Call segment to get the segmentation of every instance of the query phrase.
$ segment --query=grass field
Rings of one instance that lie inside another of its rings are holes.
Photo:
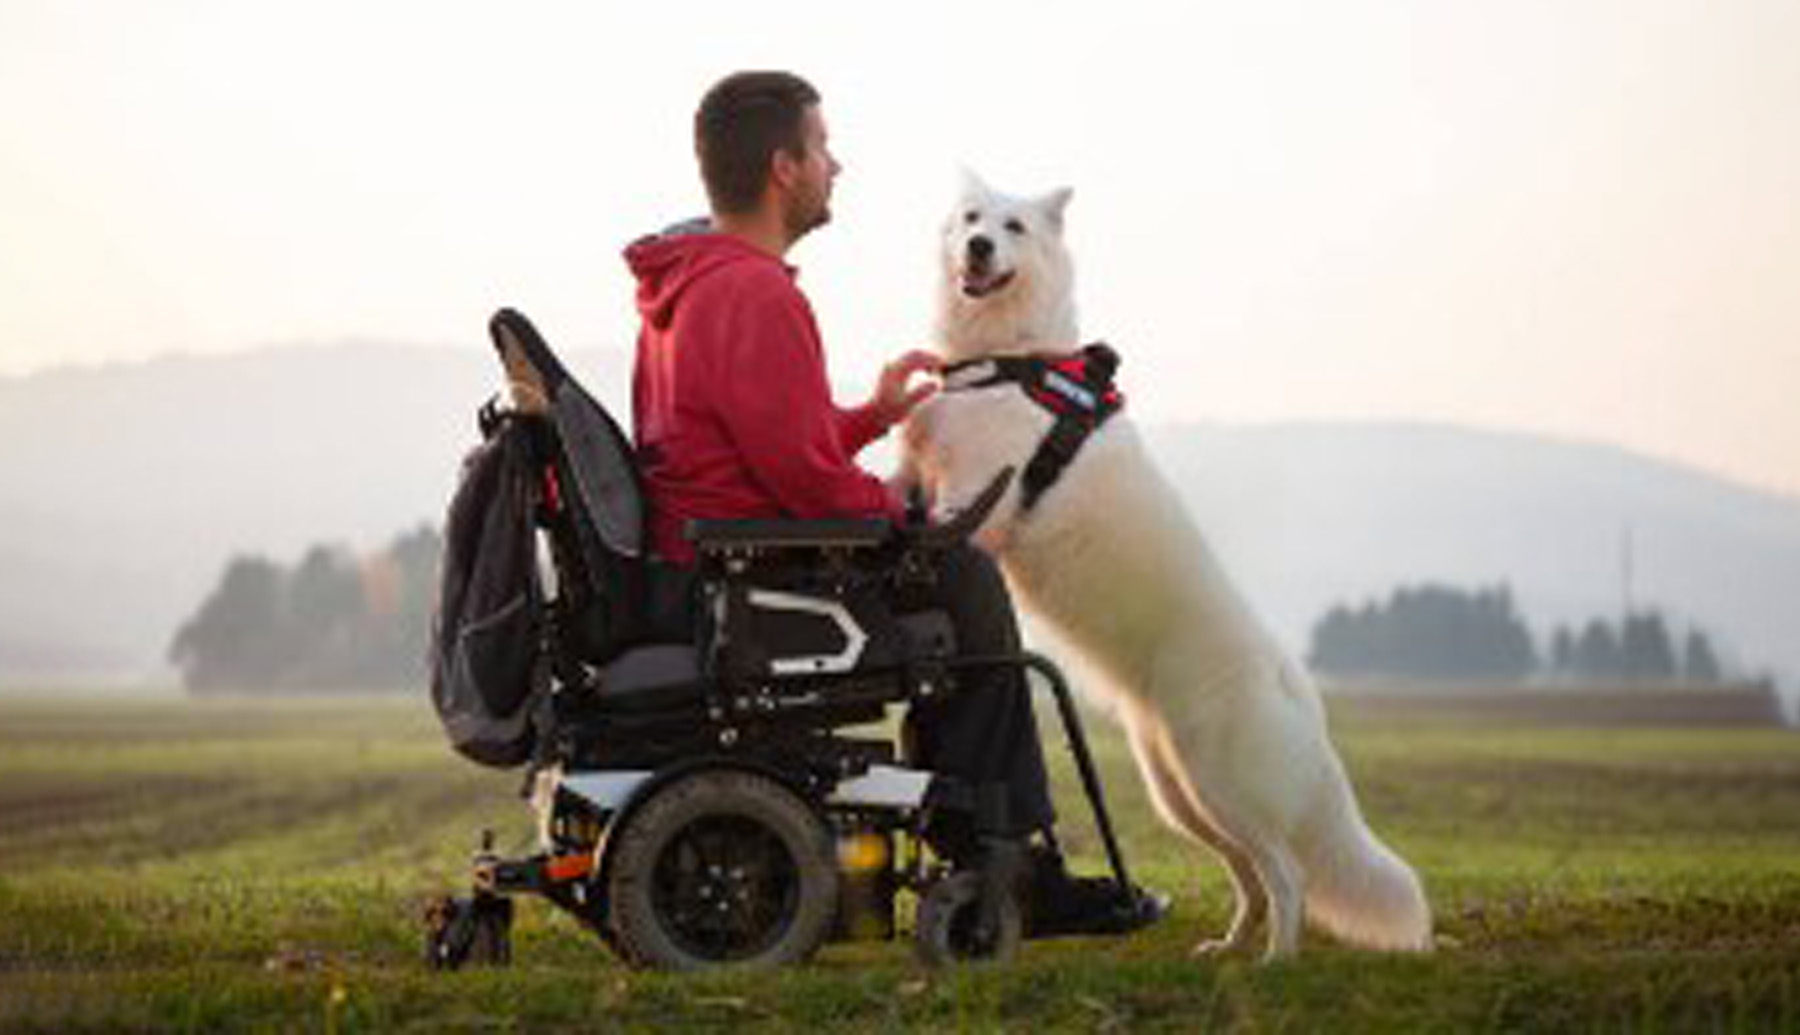
[[[813,964],[773,974],[675,977],[625,971],[589,936],[536,900],[522,903],[511,970],[432,975],[419,962],[418,902],[429,892],[463,888],[477,830],[494,827],[504,848],[523,847],[531,827],[513,774],[485,770],[452,756],[420,701],[142,702],[0,698],[0,1030],[94,1029],[301,1030],[825,1029],[1383,1031],[1677,1030],[1800,1031],[1800,734],[1751,729],[1709,731],[1495,728],[1341,708],[1336,733],[1372,825],[1420,870],[1437,911],[1442,950],[1427,958],[1380,957],[1310,941],[1299,960],[1270,966],[1188,960],[1188,945],[1223,926],[1229,905],[1222,873],[1157,827],[1115,736],[1094,725],[1126,846],[1138,876],[1177,895],[1176,916],[1131,940],[1031,942],[1013,967],[938,973],[920,970],[905,943],[829,946]],[[1068,840],[1091,866],[1098,858],[1064,765],[1060,774]]]

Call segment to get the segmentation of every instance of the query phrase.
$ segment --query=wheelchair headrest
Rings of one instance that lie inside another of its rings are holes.
[[[510,397],[515,411],[540,417],[548,411],[556,394],[569,379],[567,371],[529,320],[512,308],[501,308],[489,320],[489,333],[506,373]]]

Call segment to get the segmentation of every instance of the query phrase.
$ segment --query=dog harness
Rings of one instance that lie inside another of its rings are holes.
[[[1029,511],[1072,461],[1088,437],[1124,406],[1124,396],[1111,382],[1119,364],[1118,354],[1106,343],[1092,343],[1071,356],[997,356],[964,361],[943,368],[944,391],[963,391],[1015,383],[1026,397],[1051,414],[1056,420],[1030,459],[1021,478],[1021,508]]]

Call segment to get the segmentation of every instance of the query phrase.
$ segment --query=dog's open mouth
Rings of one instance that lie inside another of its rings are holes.
[[[973,299],[983,298],[1000,290],[1010,284],[1014,277],[1014,271],[976,273],[965,269],[961,279],[961,289],[964,296]]]

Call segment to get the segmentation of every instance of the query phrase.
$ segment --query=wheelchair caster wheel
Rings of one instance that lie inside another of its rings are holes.
[[[429,903],[426,912],[425,962],[433,969],[456,970],[470,963],[493,966],[505,966],[511,963],[510,931],[513,917],[513,904],[509,899],[478,891],[474,897],[463,899],[444,897]]]
[[[939,967],[975,962],[1008,962],[1016,955],[1022,938],[1022,917],[1016,894],[1004,894],[996,904],[993,930],[981,931],[981,875],[975,871],[964,871],[938,881],[921,898],[916,916],[915,949],[920,960],[928,966]]]

